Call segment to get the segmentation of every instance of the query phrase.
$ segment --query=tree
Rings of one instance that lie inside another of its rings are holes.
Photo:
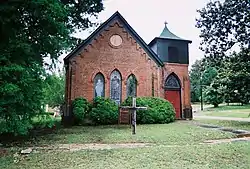
[[[217,74],[217,69],[213,67],[207,67],[203,73],[202,76],[202,85],[209,86],[214,80],[217,76],[218,72]]]
[[[203,70],[204,72],[204,67],[203,60],[196,60],[194,64],[191,67],[191,69],[189,73],[190,77],[191,85],[191,100],[192,102],[196,102],[200,101],[200,80]]]
[[[209,2],[204,8],[198,11],[201,16],[197,19],[197,23],[196,27],[200,28],[201,32],[200,36],[202,40],[200,48],[206,53],[205,58],[210,67],[215,67],[218,71],[217,80],[216,84],[220,84],[219,86],[215,85],[211,90],[223,90],[224,97],[226,102],[240,102],[243,104],[249,102],[249,80],[250,36],[250,0],[225,0],[222,2],[217,0]],[[238,46],[241,52],[230,55],[228,53],[234,46]],[[218,93],[213,95],[219,96],[220,91],[215,91]]]
[[[49,106],[54,108],[55,107],[59,107],[63,105],[64,103],[65,85],[65,78],[63,74],[60,74],[58,75],[54,73],[52,74],[48,74],[43,82],[43,86],[44,100],[44,104],[48,104]]]
[[[42,90],[42,77],[44,77],[44,72],[43,67],[45,63],[44,60],[47,57],[51,58],[53,62],[61,55],[62,51],[67,49],[76,43],[75,38],[71,35],[77,30],[84,30],[94,25],[89,18],[96,17],[99,12],[103,10],[102,0],[41,0],[37,1],[33,0],[27,1],[8,0],[0,3],[0,52],[0,123],[5,127],[1,127],[0,132],[1,133],[27,134],[28,130],[31,126],[31,118],[41,112]]]
[[[220,103],[222,103],[224,99],[223,96],[223,88],[221,84],[220,85],[219,81],[216,80],[210,84],[210,86],[205,89],[205,97],[204,97],[206,102],[210,104],[214,105],[214,107],[218,107]]]
[[[11,133],[26,134],[28,129],[32,128],[31,121],[31,117],[33,117],[37,114],[41,112],[41,101],[43,97],[41,92],[42,84],[42,79],[39,77],[42,76],[44,72],[42,68],[38,64],[33,63],[30,67],[25,67],[20,65],[14,64],[7,66],[0,66],[0,81],[1,85],[0,90],[0,133]]]
[[[201,59],[203,60],[196,60],[196,61],[192,66],[190,73],[191,87],[191,101],[194,102],[201,101],[201,94],[203,95],[205,99],[203,99],[207,102],[216,106],[223,101],[223,96],[222,87],[223,86],[219,85],[218,72],[216,68],[212,67],[208,64],[207,64],[205,59]]]
[[[221,83],[225,88],[225,98],[228,103],[231,102],[239,102],[243,104],[249,103],[250,99],[250,82],[249,84],[250,78],[250,51],[247,49],[242,49],[242,51],[241,52],[232,54],[229,58],[225,63],[225,67],[224,68],[219,75]]]
[[[209,64],[220,66],[223,60],[226,56],[226,52],[231,49],[234,45],[238,45],[242,48],[250,48],[250,28],[249,30],[250,24],[250,0],[226,0],[222,2],[217,0],[218,1],[212,1],[208,3],[205,7],[198,11],[201,16],[197,19],[197,23],[196,27],[201,29],[200,37],[202,38],[201,47],[200,47],[206,54],[207,59],[212,63]]]
[[[207,68],[204,72],[202,76],[202,85],[205,92],[204,93],[204,100],[208,103],[214,105],[214,107],[218,107],[218,105],[224,101],[223,86],[220,81],[222,79],[218,78],[218,73],[216,69],[217,68],[211,67],[207,67]]]

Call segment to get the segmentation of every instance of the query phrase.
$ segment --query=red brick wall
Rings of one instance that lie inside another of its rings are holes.
[[[65,94],[67,105],[69,105],[71,101],[78,97],[85,97],[91,102],[94,96],[94,78],[96,74],[100,72],[104,75],[105,81],[105,97],[110,97],[110,75],[113,70],[117,69],[121,73],[122,79],[122,102],[126,97],[126,82],[129,75],[133,73],[136,77],[138,82],[137,89],[137,96],[152,96],[152,78],[154,78],[154,96],[164,98],[164,83],[166,79],[171,73],[175,73],[179,78],[181,82],[181,95],[182,109],[191,108],[190,97],[190,83],[188,73],[188,64],[165,63],[164,67],[160,67],[152,60],[150,58],[143,49],[123,27],[120,23],[114,22],[100,34],[86,47],[80,50],[78,54],[70,59],[68,68],[66,70],[66,92]],[[109,42],[110,37],[116,33],[122,37],[123,42],[121,46],[117,48],[112,47]],[[70,80],[70,72],[72,69],[72,75]]]
[[[132,37],[122,26],[119,22],[115,22],[110,25],[110,27],[104,31],[89,44],[86,48],[79,52],[78,56],[72,57],[70,60],[69,71],[72,67],[72,79],[71,98],[66,99],[68,103],[75,98],[82,96],[86,98],[90,101],[94,98],[94,78],[97,73],[100,72],[104,75],[105,81],[105,97],[109,97],[110,93],[110,75],[113,70],[116,69],[120,71],[122,78],[122,100],[126,99],[126,82],[128,77],[132,72],[136,77],[138,82],[137,91],[137,96],[152,96],[152,74],[154,78],[154,95],[159,96],[161,95],[160,91],[162,90],[162,76],[161,69],[157,65],[146,53]],[[112,47],[109,42],[109,38],[115,34],[121,35],[123,42],[121,46],[117,48]],[[68,75],[67,77],[67,82],[70,82]],[[70,96],[70,94],[66,92],[66,96]]]

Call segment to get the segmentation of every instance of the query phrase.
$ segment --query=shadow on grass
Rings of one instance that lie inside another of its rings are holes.
[[[114,133],[118,132],[119,133],[125,130],[129,130],[131,126],[127,125],[115,125],[93,126],[80,126],[64,127],[58,122],[54,127],[50,128],[37,128],[30,130],[30,131],[29,135],[25,136],[16,136],[12,134],[4,134],[0,135],[0,140],[4,147],[21,146],[31,146],[42,145],[58,143],[64,143],[68,141],[68,138],[71,138],[72,140],[77,139],[84,139],[85,136],[87,140],[91,140],[96,143],[102,143],[106,133]]]

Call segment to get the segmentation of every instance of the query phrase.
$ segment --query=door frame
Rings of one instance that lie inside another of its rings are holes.
[[[166,92],[169,91],[179,91],[180,105],[180,119],[183,119],[183,115],[182,104],[182,94],[181,89],[182,89],[180,80],[178,76],[174,73],[172,71],[172,73],[168,75],[164,82],[164,97],[167,101],[166,94]],[[167,86],[166,83],[169,78],[169,77],[173,76],[174,76],[178,83],[179,87],[180,88],[172,88]]]

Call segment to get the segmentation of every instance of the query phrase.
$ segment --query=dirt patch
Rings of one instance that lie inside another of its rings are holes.
[[[33,150],[38,151],[43,151],[41,150],[50,151],[72,151],[89,150],[100,150],[111,149],[128,148],[136,148],[147,147],[152,146],[152,144],[146,143],[125,143],[121,144],[60,144],[53,146],[34,147],[33,146]]]
[[[238,134],[237,137],[240,138],[246,137],[250,137],[250,133],[245,133],[247,134]]]
[[[237,134],[235,135],[239,138],[246,137],[250,137],[250,131],[246,130],[242,130],[226,127],[220,126],[208,124],[205,124],[197,122],[193,122],[191,123],[200,127],[211,129],[218,130],[226,132],[231,132],[229,133]]]
[[[7,156],[8,155],[8,151],[5,149],[4,148],[0,148],[0,157]]]
[[[212,140],[207,140],[203,142],[206,144],[216,144],[225,143],[229,143],[241,141],[250,141],[250,137],[244,137],[242,138],[236,138],[226,139]]]

